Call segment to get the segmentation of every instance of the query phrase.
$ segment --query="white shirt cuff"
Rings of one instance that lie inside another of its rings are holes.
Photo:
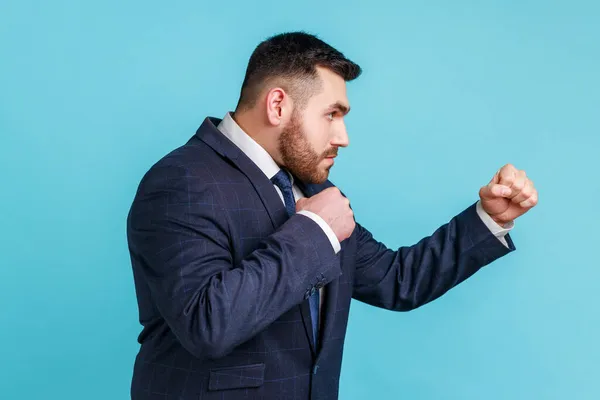
[[[337,237],[330,226],[318,215],[312,212],[303,210],[297,212],[297,214],[301,214],[306,216],[310,218],[318,224],[322,229],[329,239],[332,246],[336,254],[341,250],[341,246]]]
[[[496,237],[507,247],[509,247],[507,242],[504,236],[514,227],[514,221],[512,221],[503,227],[496,223],[491,217],[483,208],[478,200],[476,205],[476,209],[478,214],[484,223]]]

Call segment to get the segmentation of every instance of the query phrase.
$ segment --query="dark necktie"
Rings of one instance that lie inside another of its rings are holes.
[[[281,191],[283,195],[285,206],[289,216],[295,215],[295,201],[292,189],[292,185],[290,177],[286,171],[280,169],[279,171],[271,180]],[[319,307],[319,290],[314,290],[313,294],[309,297],[309,301],[311,316],[314,339],[315,343],[317,343],[318,333]]]

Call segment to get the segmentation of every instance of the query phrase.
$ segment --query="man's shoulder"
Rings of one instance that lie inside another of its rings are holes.
[[[150,167],[149,171],[164,168],[191,168],[195,165],[200,165],[208,163],[212,164],[224,162],[223,161],[222,157],[216,153],[213,149],[196,136],[192,136],[187,142],[180,146],[171,150],[160,158]]]
[[[209,146],[194,136],[184,144],[171,150],[160,158],[149,167],[140,180],[139,189],[145,188],[147,190],[159,190],[164,187],[183,182],[187,184],[194,181],[194,185],[209,185],[215,183],[219,178],[219,173],[227,169],[227,162]]]

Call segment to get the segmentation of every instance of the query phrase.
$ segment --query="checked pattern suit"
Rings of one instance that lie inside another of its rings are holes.
[[[128,216],[127,233],[142,331],[138,338],[141,347],[135,361],[131,389],[131,399],[221,399],[337,399],[344,342],[351,299],[389,310],[404,311],[413,309],[436,299],[493,261],[516,249],[509,235],[505,247],[478,217],[474,203],[417,244],[393,250],[374,239],[371,233],[358,223],[352,235],[341,243],[341,250],[335,254],[326,235],[315,221],[300,214],[289,214],[271,182],[243,152],[216,129],[220,119],[208,117],[190,140],[155,163],[141,180]],[[327,291],[320,300],[323,308],[318,340],[314,339],[309,297],[324,286]],[[320,186],[299,183],[304,194],[309,197],[334,184],[328,181]]]

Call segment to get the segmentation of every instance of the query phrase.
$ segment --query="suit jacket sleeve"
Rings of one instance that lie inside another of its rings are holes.
[[[185,348],[197,357],[219,358],[264,329],[284,313],[307,298],[309,290],[318,283],[325,284],[339,276],[341,271],[334,252],[327,237],[317,223],[304,215],[294,215],[272,234],[264,239],[258,247],[240,262],[234,264],[231,247],[231,240],[242,240],[230,237],[228,225],[243,221],[231,221],[217,198],[218,194],[214,184],[202,186],[187,176],[185,169],[177,167],[155,168],[142,182],[128,217],[128,237],[131,254],[137,259],[136,265],[141,265],[141,273],[149,286],[155,306]]]
[[[405,311],[417,308],[439,297],[455,286],[467,279],[481,268],[502,256],[516,249],[509,234],[505,237],[509,246],[504,246],[485,225],[477,214],[475,203],[435,231],[432,235],[424,238],[413,246],[401,247],[395,252],[374,239],[371,233],[358,224],[356,228],[357,240],[357,255],[353,296],[357,300],[382,308],[398,311]]]

